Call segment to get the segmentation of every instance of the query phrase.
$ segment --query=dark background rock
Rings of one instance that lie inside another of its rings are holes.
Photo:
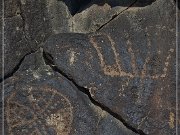
[[[60,1],[56,0],[47,0],[47,9],[50,19],[50,21],[52,26],[53,32],[57,34],[58,33],[66,33],[71,31],[71,23],[70,25],[69,20],[71,17],[70,11],[68,9],[66,4]]]
[[[128,129],[118,120],[97,106],[91,103],[87,96],[81,92],[68,80],[58,73],[54,72],[50,67],[45,64],[43,60],[41,51],[39,51],[26,57],[21,65],[19,70],[15,74],[14,76],[10,78],[5,81],[5,124],[6,134],[21,135],[39,134],[58,135],[93,135],[97,134],[104,135],[136,135]]]
[[[76,0],[78,1],[59,0],[65,3],[69,9],[70,13],[71,11],[72,16],[69,20],[70,30],[70,32],[79,33],[87,33],[94,32],[101,28],[104,24],[106,24],[113,19],[123,12],[127,9],[133,7],[144,7],[152,4],[155,0],[142,0],[144,1],[138,0],[120,0],[122,1],[116,0],[92,0],[86,1]]]
[[[126,122],[147,134],[158,135],[166,135],[175,134],[175,107],[176,103],[175,82],[175,30],[175,5],[173,0],[167,1],[158,0],[151,5],[144,8],[140,8],[134,7],[124,12],[99,31],[99,33],[89,34],[61,34],[53,36],[46,42],[44,49],[47,56],[52,57],[51,62],[52,65],[56,65],[59,70],[67,75],[75,81],[78,85],[83,87],[90,91],[92,97],[97,101],[124,118]]]
[[[75,135],[87,134],[88,135],[100,134],[105,135],[128,135],[133,134],[168,135],[175,134],[176,95],[175,90],[176,86],[175,82],[175,29],[175,0],[139,0],[135,1],[131,0],[125,1],[110,0],[104,1],[97,0],[91,1],[83,1],[79,0],[75,1],[57,0],[38,1],[32,0],[6,0],[5,3],[5,72],[5,105],[6,135],[9,130],[14,134],[38,134],[44,130],[47,134],[56,134],[57,127],[50,124],[58,122],[60,116],[56,115],[59,109],[53,105],[61,99],[63,104],[59,103],[60,111],[66,120],[64,121],[66,126],[59,124],[59,133],[64,135],[69,133]],[[43,55],[46,60],[46,65],[42,57],[42,51],[34,52],[45,43]],[[73,123],[71,120],[71,114],[66,111],[73,110],[69,107],[70,103],[74,108]],[[2,69],[1,64],[0,69],[0,75],[2,79]],[[49,100],[54,104],[45,105]],[[37,97],[40,102],[33,99],[32,97]],[[31,88],[34,93],[28,93]],[[40,111],[38,109],[37,102],[39,102]],[[78,33],[91,33],[89,34],[73,34]],[[32,102],[28,102],[29,95]],[[39,117],[34,120],[34,116]],[[47,122],[51,125],[47,127]],[[56,97],[51,96],[55,93]],[[64,34],[52,35],[58,33]],[[49,36],[50,40],[46,41]],[[2,110],[2,102],[0,106]],[[39,113],[42,109],[43,113]],[[0,61],[2,64],[2,57]],[[0,54],[2,53],[1,47]]]
[[[4,55],[5,67],[5,77],[12,75],[12,74],[16,69],[18,65],[25,55],[26,55],[32,52],[37,49],[40,45],[52,32],[51,27],[48,21],[47,22],[48,18],[46,14],[47,10],[46,9],[46,3],[41,1],[42,2],[36,1],[26,0],[22,1],[18,0],[9,0],[5,1],[5,28],[4,26],[5,31],[4,35],[5,37],[4,41],[5,45],[5,51],[4,49],[5,57]],[[1,78],[3,77],[0,72]]]
[[[131,4],[135,2],[137,3],[133,6],[143,7],[149,5],[156,0],[85,0],[87,1],[81,0],[71,0],[73,1],[65,0],[57,0],[60,1],[64,2],[67,6],[71,14],[74,15],[88,8],[94,4],[101,5],[101,6],[105,4],[106,3],[112,7],[120,6],[127,7],[131,5]]]
[[[119,13],[126,9],[128,7],[117,7],[111,8],[111,6],[107,4],[101,5],[102,6],[94,4],[92,6],[86,9],[81,12],[76,14],[71,18],[70,19],[71,24],[72,22],[71,30],[72,32],[77,33],[88,33],[97,31],[100,27],[110,20]]]
[[[38,49],[41,45],[50,35],[60,33],[87,33],[96,31],[101,26],[109,21],[115,16],[121,12],[126,8],[130,6],[146,6],[154,2],[154,0],[147,0],[142,2],[141,0],[135,1],[136,0],[120,1],[115,0],[101,1],[97,0],[93,1],[89,0],[90,1],[73,0],[75,1],[57,0],[47,0],[43,1],[27,0],[6,0],[5,3],[5,56],[5,78],[10,76],[17,70],[25,55],[29,54],[34,51]],[[95,4],[99,7],[95,7],[92,12],[90,7],[90,5]],[[106,2],[112,9],[102,7]],[[97,10],[101,8],[106,11]],[[2,71],[0,74],[2,82]],[[83,10],[86,13],[82,13]],[[135,3],[132,5],[130,4]]]
[[[38,49],[45,40],[52,34],[58,33],[61,32],[68,32],[69,30],[67,23],[68,21],[68,16],[64,11],[66,10],[66,6],[62,4],[55,4],[58,3],[54,0],[48,1],[26,0],[6,0],[5,3],[4,20],[5,24],[4,31],[5,31],[4,36],[5,36],[4,41],[5,47],[4,51],[5,57],[4,55],[5,67],[5,78],[6,78],[12,75],[18,68],[25,55],[29,54],[34,51]],[[0,65],[0,71],[1,69],[0,76],[2,82],[2,65]]]

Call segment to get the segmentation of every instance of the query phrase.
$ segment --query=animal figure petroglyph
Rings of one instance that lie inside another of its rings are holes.
[[[142,79],[146,77],[154,79],[163,78],[165,78],[167,74],[168,69],[170,61],[171,55],[174,51],[174,49],[169,49],[168,54],[164,63],[163,73],[161,74],[149,75],[147,72],[147,65],[150,59],[150,51],[147,52],[147,56],[144,63],[143,68],[141,72],[142,73],[138,73],[136,69],[137,69],[136,60],[136,58],[134,52],[132,48],[132,43],[128,38],[127,41],[127,48],[129,55],[130,53],[131,59],[132,73],[123,71],[122,66],[122,64],[120,60],[120,56],[116,48],[116,45],[114,41],[111,37],[111,36],[103,34],[98,34],[106,37],[110,42],[111,48],[113,52],[115,63],[116,64],[110,65],[106,64],[105,62],[104,55],[103,55],[101,47],[98,44],[95,39],[95,36],[89,36],[90,40],[91,43],[96,50],[100,61],[100,65],[105,75],[111,76],[112,77],[116,76],[123,77],[128,77],[133,78],[137,77],[142,78]],[[147,44],[148,49],[150,49],[151,45],[151,43],[149,39],[147,38],[148,41]]]

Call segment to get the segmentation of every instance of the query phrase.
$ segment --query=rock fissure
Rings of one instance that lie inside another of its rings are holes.
[[[20,13],[19,13],[22,19],[23,27],[22,25],[23,29],[22,27],[23,31],[24,37],[28,42],[28,39],[26,31],[26,22],[24,14],[23,15],[22,3],[23,2],[19,1]]]
[[[14,75],[14,73],[16,73],[19,69],[26,56],[30,55],[36,52],[37,50],[33,51],[32,51],[23,56],[23,57],[19,62],[13,69],[13,70],[6,75],[4,77],[0,78],[0,83],[1,83],[7,79]]]
[[[94,105],[99,107],[103,110],[105,111],[112,116],[117,119],[121,122],[122,122],[125,127],[133,132],[138,134],[141,135],[146,135],[142,130],[138,129],[137,129],[133,127],[128,123],[118,114],[114,112],[109,108],[100,103],[94,99],[92,97],[88,89],[78,85],[73,79],[73,78],[69,76],[58,68],[55,64],[53,60],[53,59],[52,55],[44,51],[43,52],[43,57],[46,64],[47,65],[49,65],[52,69],[54,71],[61,74],[62,75],[76,86],[76,88],[82,92],[87,95],[90,100]]]
[[[116,18],[121,14],[126,11],[135,4],[138,0],[136,0],[132,3],[126,8],[122,11],[112,16],[112,18],[108,21],[99,27],[96,31],[102,30],[101,29],[112,21]]]

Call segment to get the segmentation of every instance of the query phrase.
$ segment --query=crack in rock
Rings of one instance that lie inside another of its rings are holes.
[[[31,51],[22,57],[22,58],[19,62],[13,69],[13,70],[6,75],[4,77],[0,78],[0,83],[1,83],[7,79],[13,76],[19,69],[21,65],[25,58],[26,57],[29,55],[30,55],[36,52],[38,49],[34,51]]]
[[[131,5],[127,7],[127,8],[120,12],[112,16],[112,18],[101,26],[95,31],[97,31],[101,30],[101,29],[112,21],[116,18],[121,14],[126,11],[135,4],[138,0],[135,0],[134,2],[130,4]]]
[[[22,3],[23,2],[19,1],[19,5],[20,13],[19,13],[22,19],[23,27],[22,25],[23,29],[23,33],[26,40],[28,41],[28,39],[26,31],[26,22],[24,14],[23,15]]]
[[[43,50],[43,57],[46,64],[47,65],[49,65],[53,70],[54,71],[61,74],[62,75],[75,85],[77,88],[79,90],[88,96],[91,102],[96,106],[100,107],[100,108],[108,113],[115,118],[122,122],[125,127],[130,130],[140,135],[146,135],[142,130],[138,129],[136,129],[133,127],[128,123],[118,114],[114,112],[109,108],[98,102],[92,98],[91,94],[88,89],[85,88],[78,85],[73,79],[73,78],[68,75],[67,75],[62,71],[59,69],[58,68],[54,63],[53,58],[51,55],[51,54],[48,53]]]
[[[128,135],[134,135],[136,134],[124,126],[123,123],[99,107],[94,105],[90,100],[86,94],[77,89],[75,85],[60,74],[56,72],[54,72],[50,66],[46,64],[42,55],[42,48],[37,52],[27,56],[24,60],[19,69],[13,76],[5,81],[5,119],[7,124],[4,131],[8,134],[40,134],[49,134],[67,135],[71,134],[82,135],[86,134],[97,135],[102,134],[115,135],[119,134]],[[30,127],[34,126],[34,128]]]

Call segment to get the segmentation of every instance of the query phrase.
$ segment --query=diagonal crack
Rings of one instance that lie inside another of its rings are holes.
[[[6,74],[4,77],[0,78],[0,83],[1,83],[10,77],[14,75],[15,72],[16,74],[16,70],[17,72],[20,67],[26,56],[30,55],[36,52],[37,50],[33,51],[31,51],[23,56],[20,60],[18,64],[13,68],[13,70]]]
[[[36,50],[38,50],[37,48],[35,51],[31,51],[23,56],[20,60],[18,64],[13,68],[13,70],[6,75],[4,77],[3,75],[1,79],[0,77],[0,83],[7,79],[8,78],[12,76],[13,76],[13,75],[19,68],[21,64],[27,55],[29,55],[36,52]],[[23,32],[22,30],[25,40],[28,41],[28,37],[26,31],[26,27],[25,29],[26,25],[26,22],[25,17],[23,13],[22,5],[21,1],[18,1],[18,3],[20,11],[20,12],[17,14],[21,16],[23,25],[22,28],[23,28]],[[15,16],[9,16],[6,18],[11,18]]]
[[[103,110],[110,114],[112,116],[117,119],[121,122],[122,122],[125,127],[135,133],[141,135],[146,135],[142,130],[138,129],[137,129],[133,127],[128,123],[118,114],[112,111],[111,109],[95,100],[95,99],[92,98],[90,93],[89,90],[83,87],[78,85],[73,79],[74,78],[71,78],[58,68],[55,64],[53,60],[53,59],[52,55],[48,53],[43,50],[43,58],[47,66],[48,64],[53,70],[54,71],[61,74],[62,75],[76,86],[78,90],[79,90],[85,94],[87,95],[90,100],[94,105],[99,107]]]
[[[99,31],[100,30],[112,21],[125,11],[127,10],[135,4],[138,0],[136,0],[132,3],[126,8],[120,12],[112,16],[112,18],[98,28],[96,31]]]

